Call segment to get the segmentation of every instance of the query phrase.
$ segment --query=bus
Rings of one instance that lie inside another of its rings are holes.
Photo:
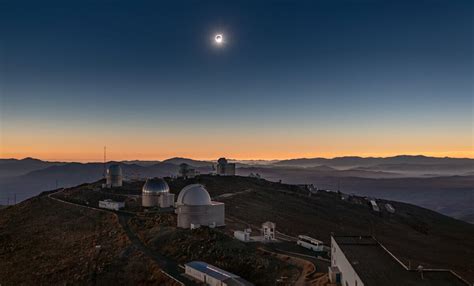
[[[305,235],[299,235],[298,237],[297,244],[301,246],[311,250],[320,252],[325,251],[325,248],[322,241],[321,241]]]

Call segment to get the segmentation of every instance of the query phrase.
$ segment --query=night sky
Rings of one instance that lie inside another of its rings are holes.
[[[473,104],[473,1],[382,1],[54,1],[0,1],[0,33],[1,157],[35,157],[52,160],[100,161],[103,146],[107,145],[110,159],[161,159],[178,156],[208,159],[223,156],[244,159],[361,155],[384,156],[400,154],[421,154],[439,156],[474,157]],[[226,43],[218,47],[212,42],[216,33],[223,33]]]

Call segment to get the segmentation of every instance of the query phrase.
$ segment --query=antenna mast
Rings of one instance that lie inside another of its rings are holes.
[[[106,178],[106,146],[104,146],[103,162],[103,177]]]

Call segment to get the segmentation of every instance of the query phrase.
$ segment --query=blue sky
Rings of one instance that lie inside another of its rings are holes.
[[[116,158],[157,158],[184,154],[196,157],[211,157],[219,153],[246,158],[266,158],[298,156],[416,153],[460,156],[472,154],[473,134],[473,1],[133,1],[0,1],[0,60],[2,157],[20,157],[29,155],[51,159],[62,158],[93,160],[103,145],[114,145],[111,141],[122,140],[130,134],[158,144],[146,145],[139,142],[115,146]],[[207,143],[188,151],[185,146],[173,148],[174,142],[190,138]],[[242,148],[233,150],[214,142],[224,136]],[[212,36],[222,32],[227,44],[217,48],[212,42]],[[342,140],[355,142],[356,148],[330,143]],[[66,136],[79,145],[57,142]],[[300,146],[301,141],[319,141],[324,143]],[[281,144],[267,146],[265,141],[282,140]],[[164,135],[168,143],[159,145]],[[83,155],[77,146],[85,146]]]

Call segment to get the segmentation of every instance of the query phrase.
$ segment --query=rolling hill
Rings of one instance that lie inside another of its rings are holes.
[[[430,210],[404,203],[378,199],[377,203],[382,207],[379,213],[373,212],[364,198],[359,196],[351,196],[343,200],[340,193],[321,191],[310,196],[306,190],[300,186],[273,182],[262,179],[238,176],[227,177],[203,175],[188,180],[167,178],[171,192],[177,194],[184,186],[194,183],[204,184],[212,197],[226,204],[226,227],[218,230],[179,230],[174,227],[175,221],[174,214],[146,213],[138,215],[129,222],[133,230],[148,248],[183,263],[191,259],[204,259],[210,263],[221,265],[244,277],[250,277],[264,282],[273,275],[259,276],[266,270],[262,265],[259,269],[249,268],[257,260],[260,264],[269,259],[258,251],[222,235],[224,233],[231,237],[234,230],[240,230],[249,227],[255,229],[264,221],[270,220],[275,222],[277,231],[287,236],[308,235],[328,243],[331,234],[344,235],[373,235],[406,264],[421,265],[427,268],[445,268],[452,269],[472,283],[474,279],[474,242],[469,238],[474,236],[474,225],[451,218]],[[123,274],[130,273],[129,283],[157,283],[155,279],[166,278],[147,275],[146,269],[156,269],[152,262],[140,257],[140,252],[132,254],[127,249],[130,243],[113,217],[59,204],[53,201],[45,193],[0,211],[0,245],[6,246],[0,249],[0,280],[16,282],[26,279],[47,284],[58,282],[81,283],[102,282],[115,271]],[[108,195],[95,190],[102,182],[98,181],[65,190],[65,198],[90,205],[95,203],[95,197]],[[140,194],[144,181],[134,181],[119,189],[108,191],[114,193]],[[104,256],[99,260],[95,260],[92,250],[94,244],[104,245]],[[392,204],[396,210],[394,214],[387,212],[383,206],[386,202]],[[52,262],[63,261],[63,267]],[[324,267],[317,271],[326,271]]]
[[[412,203],[458,218],[473,222],[474,186],[472,171],[472,159],[438,158],[419,156],[397,156],[386,158],[373,158],[345,157],[330,159],[321,158],[289,160],[264,164],[260,160],[256,165],[251,165],[252,161],[247,161],[243,164],[237,162],[237,174],[244,176],[257,173],[268,180],[299,184],[313,183],[320,188],[335,190],[339,189],[344,192],[373,196]],[[102,163],[70,163],[48,162],[28,158],[23,160],[0,159],[0,167],[3,173],[0,177],[0,204],[12,203],[15,199],[18,202],[47,190],[58,187],[69,187],[85,182],[94,182],[103,176],[104,168]],[[172,158],[161,162],[149,161],[108,162],[108,164],[119,163],[122,167],[125,179],[136,179],[159,176],[176,176],[180,163],[192,164],[202,175],[212,172],[212,162],[195,160],[184,158]],[[12,173],[21,175],[7,175]],[[14,171],[4,172],[10,169]]]

